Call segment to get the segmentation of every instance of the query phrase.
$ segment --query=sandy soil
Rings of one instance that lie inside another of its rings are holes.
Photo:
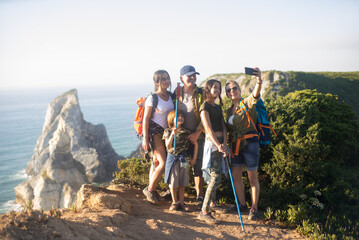
[[[14,212],[0,215],[0,239],[306,239],[293,229],[282,228],[278,223],[266,221],[263,218],[256,221],[251,221],[247,219],[248,213],[242,213],[245,232],[242,232],[239,218],[237,213],[214,213],[215,217],[221,221],[218,225],[210,225],[197,219],[199,212],[195,210],[194,201],[193,196],[186,199],[191,211],[186,213],[181,211],[169,211],[170,200],[161,200],[158,205],[148,203],[142,193],[141,189],[125,186],[117,186],[111,188],[112,192],[119,195],[131,204],[131,210],[126,212],[119,209],[98,208],[68,209],[62,209],[60,217],[51,216],[49,212],[32,211],[24,212]],[[222,206],[228,208],[231,206]]]

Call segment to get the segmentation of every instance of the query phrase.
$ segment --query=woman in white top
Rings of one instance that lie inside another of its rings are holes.
[[[145,107],[143,125],[143,138],[142,147],[147,152],[151,150],[153,151],[153,160],[150,172],[149,180],[149,184],[143,191],[144,194],[149,202],[153,203],[157,203],[159,199],[159,194],[154,190],[164,171],[167,153],[164,140],[162,139],[163,131],[168,127],[167,118],[168,113],[174,109],[173,101],[169,91],[167,89],[171,87],[170,77],[167,71],[163,70],[157,70],[154,74],[155,93],[148,96],[145,103]],[[158,98],[157,106],[153,109],[154,98]]]

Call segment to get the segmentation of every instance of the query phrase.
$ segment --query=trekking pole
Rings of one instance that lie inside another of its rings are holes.
[[[176,109],[175,124],[175,128],[177,128],[177,124],[178,110],[179,94],[180,90],[179,92],[180,87],[180,83],[177,83],[177,87],[176,102]],[[174,140],[174,153],[176,150],[176,135],[175,133]]]
[[[234,192],[235,200],[239,216],[242,230],[243,234],[244,232],[244,228],[241,214],[240,209],[239,203],[236,192],[234,183],[231,170],[229,165],[229,161],[227,156],[225,159],[226,161],[226,165],[227,163],[229,173],[232,186],[233,192]]]

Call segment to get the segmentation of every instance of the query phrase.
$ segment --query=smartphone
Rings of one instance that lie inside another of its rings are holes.
[[[253,73],[257,72],[254,70],[254,68],[245,67],[245,74],[250,75],[256,75]]]

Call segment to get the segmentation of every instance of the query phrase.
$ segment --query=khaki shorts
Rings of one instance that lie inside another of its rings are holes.
[[[184,168],[185,167],[180,167],[180,161],[178,160],[173,164],[169,177],[169,188],[178,188],[179,186],[183,186],[185,187],[189,185],[189,169],[188,167]]]
[[[152,137],[153,139],[153,149],[155,149],[162,146],[165,147],[165,140],[162,139],[163,133],[158,133],[160,134],[156,134]]]

